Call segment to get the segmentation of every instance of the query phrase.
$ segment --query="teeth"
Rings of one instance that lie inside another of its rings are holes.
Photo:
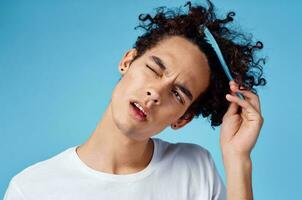
[[[146,116],[146,113],[143,109],[138,103],[134,102],[135,106],[138,107]]]

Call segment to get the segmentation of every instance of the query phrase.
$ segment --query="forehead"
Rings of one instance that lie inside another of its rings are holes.
[[[166,67],[165,75],[168,77],[177,77],[177,81],[178,81],[186,85],[192,91],[194,98],[201,92],[205,90],[209,82],[209,68],[206,57],[203,52],[201,52],[197,45],[194,44],[186,39],[179,36],[171,36],[159,42],[157,45],[146,52],[147,59],[151,61],[150,57],[155,56],[159,57],[164,63]]]

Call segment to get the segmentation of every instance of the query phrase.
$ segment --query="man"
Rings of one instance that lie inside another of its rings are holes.
[[[122,77],[113,91],[111,100],[101,120],[89,139],[83,144],[69,149],[45,161],[40,162],[27,168],[15,176],[11,181],[5,196],[6,200],[24,199],[28,200],[45,199],[71,199],[75,200],[86,199],[226,199],[252,199],[251,164],[250,153],[259,134],[263,121],[261,114],[258,96],[249,90],[240,90],[245,99],[241,99],[234,94],[239,91],[239,86],[234,80],[224,85],[230,96],[213,100],[209,101],[209,94],[217,94],[211,97],[218,97],[221,91],[213,90],[214,81],[225,83],[225,77],[217,79],[222,73],[215,69],[217,59],[205,44],[192,41],[189,35],[176,33],[181,30],[176,27],[192,26],[190,19],[196,19],[196,12],[202,13],[202,7],[195,9],[190,5],[190,12],[186,20],[160,18],[161,12],[152,19],[152,23],[159,24],[166,22],[165,30],[160,27],[152,29],[137,41],[135,47],[126,52],[119,64],[118,68]],[[223,102],[228,105],[222,119],[212,117],[212,121],[222,121],[220,142],[227,179],[227,188],[223,183],[210,154],[206,149],[195,144],[183,143],[173,144],[153,137],[169,126],[174,129],[178,129],[188,124],[197,114],[201,102],[216,102]],[[240,59],[233,56],[233,61]],[[205,39],[199,35],[201,42]]]

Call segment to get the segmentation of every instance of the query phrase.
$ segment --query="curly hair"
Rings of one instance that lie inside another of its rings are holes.
[[[214,5],[208,0],[208,9],[200,5],[193,6],[189,0],[184,6],[189,8],[187,13],[180,8],[176,10],[163,7],[156,8],[156,13],[154,17],[149,14],[139,14],[140,24],[134,28],[143,28],[146,32],[138,37],[133,47],[138,51],[132,62],[141,56],[147,51],[164,39],[171,36],[180,36],[197,45],[201,51],[206,55],[210,69],[210,81],[207,89],[195,99],[182,117],[190,113],[196,118],[201,114],[209,120],[210,118],[212,128],[220,125],[230,103],[225,99],[225,95],[229,92],[229,81],[226,76],[215,52],[211,45],[206,41],[205,36],[200,30],[201,25],[206,25],[215,38],[223,54],[232,76],[241,89],[243,88],[251,91],[257,94],[254,86],[265,85],[266,81],[263,77],[263,68],[262,64],[265,64],[265,58],[256,59],[255,52],[263,48],[263,42],[257,41],[254,45],[252,40],[245,35],[234,30],[227,26],[232,22],[236,12],[229,11],[224,19],[217,18],[214,9]]]

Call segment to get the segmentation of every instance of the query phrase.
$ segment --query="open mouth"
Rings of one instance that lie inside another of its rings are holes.
[[[130,102],[131,106],[133,109],[134,114],[136,118],[142,121],[145,121],[147,116],[146,115],[143,109],[138,103],[134,102]]]

